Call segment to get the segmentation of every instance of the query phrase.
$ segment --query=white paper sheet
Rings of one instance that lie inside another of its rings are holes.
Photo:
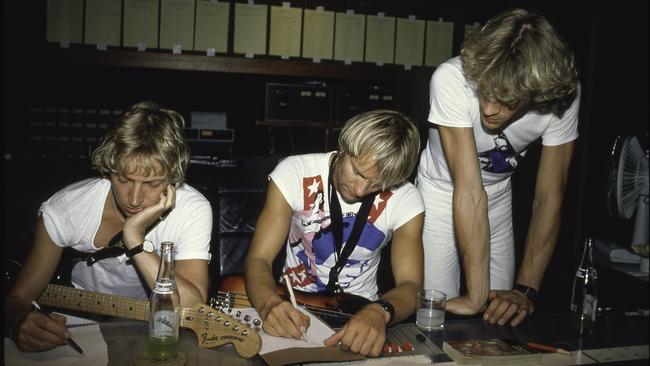
[[[51,366],[103,366],[108,364],[108,353],[106,343],[97,324],[92,325],[73,327],[69,329],[71,336],[84,351],[84,355],[77,353],[72,347],[65,345],[43,352],[23,352],[19,350],[14,342],[8,338],[4,338],[4,357],[5,365],[10,366],[46,365]]]
[[[262,339],[262,347],[260,355],[278,350],[290,348],[301,348],[324,347],[323,341],[336,332],[318,318],[300,306],[299,310],[310,317],[310,325],[306,333],[307,342],[301,339],[295,339],[272,336],[266,333],[263,330],[259,332]],[[252,308],[238,308],[232,311],[242,311],[242,316],[249,315],[256,319],[260,318],[259,314]]]

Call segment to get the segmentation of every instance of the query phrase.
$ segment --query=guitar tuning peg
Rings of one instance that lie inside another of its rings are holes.
[[[247,315],[244,316],[244,321],[249,322],[251,318],[251,316],[247,314]]]
[[[261,325],[261,321],[258,319],[254,319],[253,321],[253,325],[257,327],[259,327]]]
[[[237,311],[236,316],[236,318],[240,318],[242,314],[242,312],[241,311]]]

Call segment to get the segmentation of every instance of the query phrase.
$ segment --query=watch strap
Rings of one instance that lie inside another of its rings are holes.
[[[393,305],[389,302],[383,299],[379,299],[379,300],[374,301],[371,303],[375,303],[382,307],[385,311],[389,313],[389,320],[387,324],[391,324],[393,320],[395,315],[395,310]]]
[[[518,291],[520,292],[525,296],[533,303],[536,299],[538,295],[538,291],[535,289],[531,287],[519,284],[515,284],[513,288]]]
[[[143,243],[140,244],[126,251],[126,255],[129,259],[130,258],[144,251],[144,244],[149,240],[144,240]]]
[[[142,252],[143,250],[143,244],[140,244],[126,251],[126,255],[129,259],[130,258]]]

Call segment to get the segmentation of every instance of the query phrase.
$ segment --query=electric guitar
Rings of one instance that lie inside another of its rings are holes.
[[[199,346],[203,348],[212,348],[228,343],[232,343],[236,351],[241,357],[250,358],[257,354],[261,348],[261,338],[257,331],[250,325],[235,319],[221,311],[204,304],[198,304],[193,307],[180,309],[180,327],[189,328],[196,334]],[[113,316],[135,320],[148,321],[150,316],[150,301],[114,295],[103,294],[50,283],[37,301],[42,305],[103,315]]]
[[[363,297],[355,295],[343,293],[334,295],[321,293],[310,293],[297,290],[294,290],[296,301],[301,304],[313,314],[318,317],[333,328],[340,328],[347,322],[352,315],[371,302]],[[219,291],[216,297],[212,297],[209,302],[211,306],[215,307],[225,312],[231,312],[233,308],[238,308],[253,307],[246,293],[244,275],[231,275],[223,278]],[[276,289],[277,293],[288,300],[286,287],[282,285],[278,285]]]

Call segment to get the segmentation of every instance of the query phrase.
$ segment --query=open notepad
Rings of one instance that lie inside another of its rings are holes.
[[[365,356],[346,351],[337,346],[331,347],[325,347],[323,341],[335,333],[328,325],[305,309],[301,307],[297,308],[310,318],[310,325],[306,332],[306,341],[302,339],[295,339],[272,336],[266,333],[262,330],[260,334],[262,341],[262,347],[259,354],[269,366],[273,366],[297,363],[310,362],[342,361],[359,360],[365,359]],[[236,310],[241,312],[241,316],[249,315],[254,318],[260,319],[259,314],[252,308],[237,308]]]
[[[306,333],[306,341],[302,339],[296,339],[273,336],[266,333],[263,330],[259,332],[262,339],[262,346],[260,355],[279,350],[291,348],[302,348],[325,347],[322,342],[335,333],[329,326],[308,311],[301,307],[297,308],[310,318],[310,325]],[[237,310],[242,312],[242,316],[247,315],[259,319],[260,317],[254,308],[238,308]]]

